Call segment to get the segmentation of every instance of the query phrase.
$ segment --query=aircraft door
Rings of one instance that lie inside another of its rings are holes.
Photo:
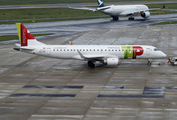
[[[47,54],[50,55],[51,53],[51,48],[47,48]]]
[[[150,48],[146,48],[146,51],[147,55],[150,55]]]

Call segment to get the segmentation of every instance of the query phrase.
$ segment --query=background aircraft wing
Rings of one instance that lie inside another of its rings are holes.
[[[73,7],[66,5],[68,8],[73,9],[77,9],[88,10],[92,10],[93,12],[96,11],[96,8],[86,7]]]
[[[146,11],[158,10],[164,10],[165,9],[165,5],[164,4],[162,8],[153,8]]]

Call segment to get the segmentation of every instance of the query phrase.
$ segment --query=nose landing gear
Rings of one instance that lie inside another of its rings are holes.
[[[149,59],[147,59],[148,61],[147,65],[151,65],[151,61],[150,63]]]

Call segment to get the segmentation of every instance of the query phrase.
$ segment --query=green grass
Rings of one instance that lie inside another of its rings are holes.
[[[5,36],[0,36],[0,41],[4,41],[11,40],[18,39],[20,38],[16,35],[9,35]],[[32,35],[35,36],[33,37],[38,36],[51,35],[54,33],[48,33],[46,34],[36,34]]]
[[[36,22],[50,22],[57,21],[74,20],[92,19],[94,19],[100,17],[109,17],[104,14],[99,12],[95,12],[87,10],[80,10],[64,8],[39,8],[37,9],[13,9],[9,10],[5,9],[0,9],[0,20],[4,20],[5,21],[0,21],[0,24],[13,24],[17,22],[28,23],[32,23],[32,21],[34,18]],[[148,4],[146,5],[150,8],[161,8],[163,5],[163,4]],[[172,9],[177,8],[177,3],[167,3],[169,4],[165,4],[169,9]],[[165,14],[173,13],[177,13],[176,11],[167,11],[166,9]],[[165,12],[160,10],[159,10],[159,12]],[[46,18],[50,18],[51,19],[48,19]],[[154,14],[153,12],[152,16]],[[19,20],[20,18],[20,22]],[[31,20],[28,20],[29,19]]]
[[[168,22],[163,22],[152,24],[150,25],[160,25],[173,24],[177,24],[177,21],[166,21]]]
[[[44,4],[68,4],[72,3],[70,4],[75,3],[97,3],[97,1],[95,0],[0,0],[0,4],[1,6],[10,5],[29,5]],[[103,0],[105,3],[110,2],[136,2],[141,1],[139,2],[146,1],[155,1],[153,0]],[[169,1],[167,0],[155,0],[158,1]]]
[[[87,10],[80,10],[64,8],[40,8],[38,9],[19,9],[7,10],[3,9],[5,10],[0,10],[0,20],[7,20],[24,19],[33,19],[50,18],[58,18],[75,17],[81,17],[90,16],[94,16],[105,15],[99,12],[95,12]]]

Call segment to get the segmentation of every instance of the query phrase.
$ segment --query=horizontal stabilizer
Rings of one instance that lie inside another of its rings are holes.
[[[17,47],[12,49],[19,51],[24,50],[33,51],[35,49],[33,48],[27,48],[21,47]]]

